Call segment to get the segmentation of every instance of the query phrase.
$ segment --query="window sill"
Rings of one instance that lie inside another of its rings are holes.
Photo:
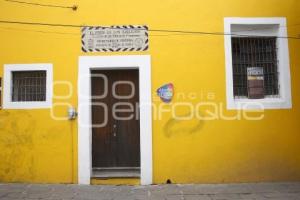
[[[4,104],[2,108],[5,109],[42,109],[51,108],[52,104],[52,102],[44,101],[46,102],[8,102]]]
[[[229,101],[228,100],[227,109],[230,110],[256,110],[275,109],[290,109],[292,108],[292,104],[290,99],[274,98],[266,98],[264,99],[233,99]]]

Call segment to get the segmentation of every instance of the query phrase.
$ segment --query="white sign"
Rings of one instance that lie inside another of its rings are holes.
[[[247,74],[251,76],[260,76],[264,74],[263,68],[261,67],[248,67],[247,70]]]
[[[135,51],[146,51],[148,48],[148,26],[137,26],[130,25],[126,26],[122,26],[102,27],[82,27],[82,52],[100,52]]]
[[[248,80],[264,80],[264,71],[262,67],[249,67],[248,66],[247,71]]]

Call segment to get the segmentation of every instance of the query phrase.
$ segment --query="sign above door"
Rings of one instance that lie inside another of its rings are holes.
[[[83,27],[81,31],[82,35],[81,39],[82,45],[82,52],[110,52],[133,51],[146,51],[148,48],[148,26],[141,26],[127,25],[125,26],[98,27]]]

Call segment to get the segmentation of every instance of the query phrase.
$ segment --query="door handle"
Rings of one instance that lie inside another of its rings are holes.
[[[113,127],[113,136],[116,137],[117,136],[116,131],[116,124],[114,124]]]

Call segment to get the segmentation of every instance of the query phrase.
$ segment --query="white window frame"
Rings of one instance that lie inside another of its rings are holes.
[[[279,78],[278,76],[279,90],[279,97],[275,98],[267,97],[263,99],[240,99],[234,98],[233,87],[232,55],[231,38],[236,36],[233,34],[242,35],[268,36],[283,37],[287,37],[286,18],[282,17],[258,18],[233,18],[224,18],[225,46],[226,74],[226,87],[227,105],[227,109],[231,110],[252,109],[288,109],[292,108],[291,86],[290,73],[289,52],[288,43],[288,39],[284,38],[277,38],[277,45],[278,50],[277,52],[278,64]],[[262,28],[265,26],[267,28]]]
[[[34,109],[47,108],[51,108],[52,104],[52,97],[53,93],[52,89],[53,81],[53,68],[52,64],[46,63],[41,63],[37,64],[5,64],[4,67],[3,93],[3,109]],[[46,100],[44,101],[23,101],[13,102],[12,99],[12,72],[33,71],[37,71],[40,70],[46,71]]]

